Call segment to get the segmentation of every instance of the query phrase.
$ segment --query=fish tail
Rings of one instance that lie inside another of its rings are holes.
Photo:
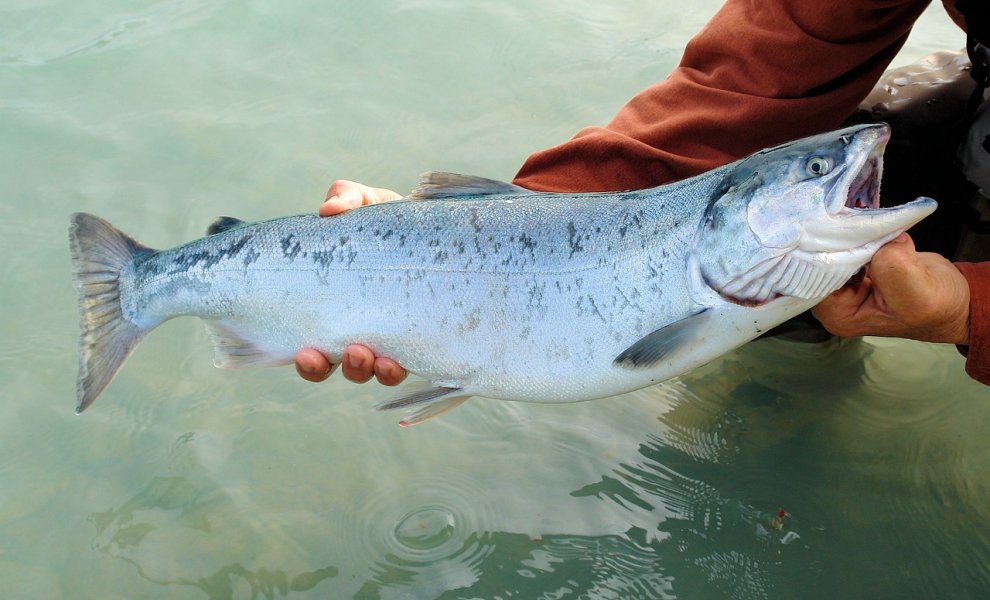
[[[77,414],[86,409],[111,381],[126,359],[148,331],[128,320],[123,313],[120,296],[121,271],[137,257],[155,251],[142,245],[118,230],[107,221],[86,213],[76,213],[71,216],[69,236],[73,268],[73,283],[77,290],[80,314],[79,371],[77,381]]]

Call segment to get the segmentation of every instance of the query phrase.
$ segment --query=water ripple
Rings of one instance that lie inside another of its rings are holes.
[[[434,597],[442,592],[471,586],[480,577],[480,565],[494,550],[491,533],[497,518],[497,507],[494,499],[482,493],[471,473],[444,472],[412,478],[404,484],[383,489],[372,498],[365,497],[362,504],[353,509],[356,524],[345,528],[352,537],[347,543],[360,554],[360,562],[372,565],[372,575],[365,587],[375,589],[380,597]]]
[[[218,0],[200,0],[196,3],[185,0],[168,0],[149,7],[142,11],[113,14],[95,14],[85,11],[77,12],[70,6],[59,13],[57,18],[45,18],[39,15],[55,15],[50,6],[41,11],[5,11],[9,26],[13,22],[19,25],[13,29],[19,34],[0,39],[0,65],[25,66],[39,66],[100,51],[112,46],[119,46],[122,42],[132,43],[197,23],[218,9],[222,2]]]

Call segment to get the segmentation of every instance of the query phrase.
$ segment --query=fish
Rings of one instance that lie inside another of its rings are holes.
[[[362,344],[419,376],[376,407],[412,412],[400,425],[416,424],[444,413],[475,396],[526,402],[573,402],[613,396],[664,381],[705,364],[814,306],[861,270],[880,247],[935,210],[936,200],[923,197],[896,207],[879,207],[883,152],[890,134],[885,124],[866,124],[828,132],[776,146],[691,178],[650,189],[576,194],[542,193],[486,178],[438,172],[423,174],[419,187],[402,200],[358,208],[330,218],[301,214],[253,223],[221,216],[203,237],[164,251],[146,247],[96,215],[73,213],[68,234],[81,316],[77,414],[91,406],[148,331],[177,316],[196,316],[204,321],[214,343],[214,364],[221,369],[289,365],[298,349],[315,348],[337,363],[348,344]]]

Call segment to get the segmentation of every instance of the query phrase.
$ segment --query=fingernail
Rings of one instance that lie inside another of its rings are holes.
[[[352,368],[362,368],[364,360],[359,356],[353,353],[348,353],[348,362]]]
[[[333,369],[332,363],[328,368],[324,369],[319,367],[315,365],[306,365],[302,367],[303,372],[308,375],[322,377],[326,377],[331,373]]]

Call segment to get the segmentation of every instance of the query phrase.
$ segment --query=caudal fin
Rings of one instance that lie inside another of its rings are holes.
[[[81,323],[79,371],[77,382],[77,414],[86,409],[106,387],[146,332],[126,318],[122,311],[120,297],[120,278],[122,269],[137,257],[155,251],[142,245],[121,232],[104,220],[86,213],[76,213],[71,216],[69,235],[73,267],[73,282],[78,292]]]

